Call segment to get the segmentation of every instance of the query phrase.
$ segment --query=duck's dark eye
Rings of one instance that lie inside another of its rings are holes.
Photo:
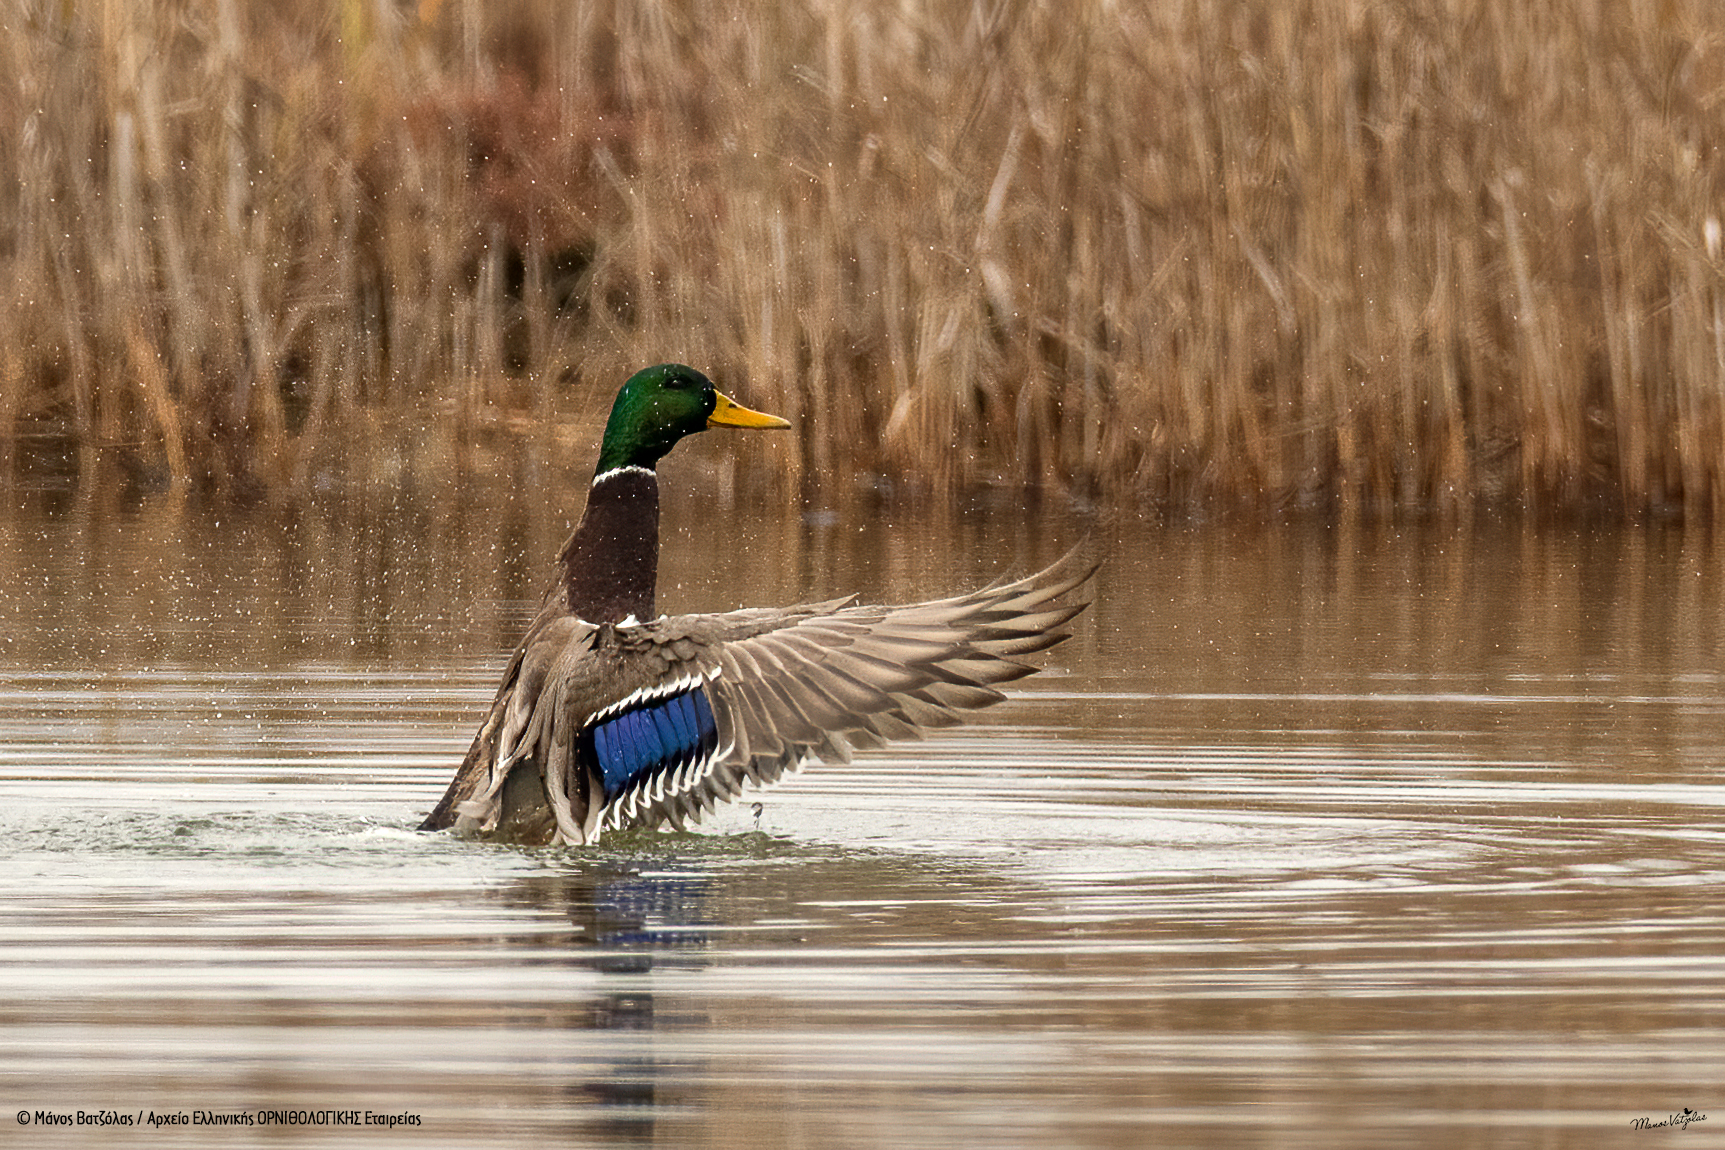
[[[678,374],[673,374],[665,378],[663,385],[666,389],[675,390],[680,390],[688,388],[692,381],[686,376]]]

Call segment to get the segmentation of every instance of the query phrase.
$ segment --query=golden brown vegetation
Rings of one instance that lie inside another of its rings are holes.
[[[683,358],[804,429],[776,462],[804,478],[881,471],[944,489],[989,479],[1042,484],[1168,504],[1590,507],[1711,514],[1725,492],[1725,258],[1721,251],[1725,10],[1706,2],[1265,0],[1071,4],[978,0],[707,5],[684,0],[267,4],[254,0],[9,0],[0,24],[0,208],[0,445],[51,436],[174,485],[291,492],[387,426],[547,428],[591,410],[633,366]]]

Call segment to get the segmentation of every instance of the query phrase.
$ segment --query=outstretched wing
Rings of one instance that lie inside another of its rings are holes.
[[[587,844],[607,829],[687,822],[741,793],[745,784],[767,785],[814,758],[847,762],[853,750],[920,735],[923,728],[956,724],[962,712],[1000,701],[998,687],[1036,669],[1021,659],[1066,639],[1065,625],[1088,604],[1066,600],[1095,571],[1070,555],[1038,574],[947,599],[896,607],[862,606],[843,600],[784,608],[662,618],[650,624],[592,625],[567,617],[538,626],[516,661],[441,810],[458,825],[510,837]]]
[[[925,728],[956,725],[964,712],[1003,700],[997,686],[1031,674],[1037,667],[1021,660],[1067,639],[1065,625],[1088,604],[1063,600],[1089,578],[1095,568],[1078,566],[1070,557],[1036,575],[952,598],[897,607],[847,605],[748,634],[716,634],[710,648],[719,670],[710,687],[721,738],[730,750],[701,779],[655,806],[649,814],[678,824],[740,794],[745,783],[768,785],[814,758],[846,763],[854,750],[875,747],[892,740],[919,738]]]

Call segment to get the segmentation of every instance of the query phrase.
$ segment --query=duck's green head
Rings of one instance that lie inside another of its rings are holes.
[[[637,372],[623,386],[615,399],[605,432],[596,474],[602,475],[617,468],[634,466],[650,469],[685,436],[716,426],[767,429],[790,427],[788,421],[740,406],[716,390],[708,377],[682,364],[662,364]]]

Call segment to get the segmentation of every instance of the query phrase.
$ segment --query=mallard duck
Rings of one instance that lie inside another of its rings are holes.
[[[787,421],[737,405],[692,367],[668,363],[637,372],[620,389],[609,417],[584,514],[558,558],[555,576],[453,781],[420,829],[454,828],[490,838],[535,844],[592,845],[605,831],[670,824],[679,828],[742,792],[745,783],[768,785],[814,758],[848,762],[852,750],[958,723],[958,713],[1001,701],[997,686],[1036,669],[1020,659],[1066,639],[1065,625],[1088,604],[1064,600],[1094,572],[1071,554],[1040,573],[955,597],[895,607],[857,605],[854,597],[788,607],[666,617],[654,615],[659,509],[655,464],[684,437],[714,427],[769,429],[790,427]]]

